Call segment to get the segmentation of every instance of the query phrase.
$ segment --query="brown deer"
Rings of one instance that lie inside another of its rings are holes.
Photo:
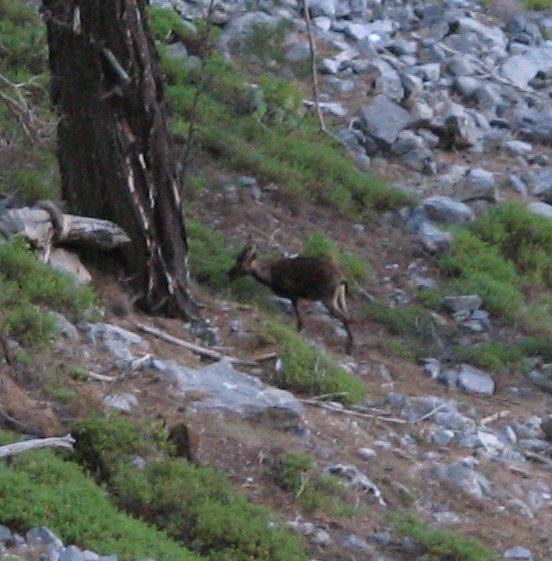
[[[350,354],[353,344],[353,337],[349,327],[347,306],[345,297],[347,284],[342,272],[333,259],[302,256],[290,258],[285,257],[265,262],[258,262],[256,255],[256,247],[252,245],[247,245],[238,256],[235,264],[229,272],[229,276],[231,280],[247,275],[251,275],[259,282],[267,286],[278,296],[286,298],[291,301],[297,320],[297,328],[299,332],[302,328],[303,324],[298,307],[298,299],[304,299],[322,302],[330,314],[340,320],[347,333],[346,353]]]

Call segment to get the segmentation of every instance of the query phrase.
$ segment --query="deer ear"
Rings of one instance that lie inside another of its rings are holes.
[[[256,255],[256,253],[257,249],[255,244],[250,244],[247,248],[246,254],[248,259],[253,259]]]

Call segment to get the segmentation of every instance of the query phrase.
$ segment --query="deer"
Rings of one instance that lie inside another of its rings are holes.
[[[298,300],[303,299],[322,302],[330,314],[341,322],[347,334],[346,353],[351,354],[353,343],[353,337],[349,325],[349,320],[346,300],[347,282],[340,268],[333,258],[325,258],[304,256],[284,257],[269,261],[261,262],[257,259],[256,246],[248,243],[239,254],[234,265],[228,274],[231,281],[249,274],[260,283],[270,288],[276,295],[290,300],[297,320],[297,330],[302,331],[303,323],[298,306]]]

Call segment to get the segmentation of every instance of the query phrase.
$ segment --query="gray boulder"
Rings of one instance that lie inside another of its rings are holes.
[[[392,145],[398,137],[399,133],[407,127],[410,121],[410,116],[407,110],[406,110],[386,96],[381,94],[376,96],[370,105],[362,109],[361,113],[362,121],[362,126],[367,134],[377,141],[382,143],[387,146]]]
[[[469,206],[462,202],[449,197],[436,195],[425,199],[413,212],[409,223],[419,221],[419,223],[426,220],[444,224],[457,225],[466,225],[472,223],[475,219],[475,215]]]
[[[490,396],[494,394],[496,386],[492,377],[488,374],[472,366],[465,364],[463,364],[458,375],[458,387],[467,393],[471,393],[486,396]]]
[[[303,411],[301,403],[289,392],[266,385],[257,378],[237,370],[225,359],[200,369],[194,369],[180,366],[171,361],[153,360],[153,367],[174,380],[179,391],[203,396],[196,404],[197,409],[216,410],[239,416],[246,419],[253,419],[265,421],[280,428],[293,428],[299,425]]]
[[[424,221],[419,228],[417,232],[417,237],[424,249],[429,253],[437,255],[451,250],[453,246],[453,237],[451,233],[443,230],[430,222]]]

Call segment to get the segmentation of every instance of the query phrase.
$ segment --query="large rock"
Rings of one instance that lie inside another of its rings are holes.
[[[237,17],[232,18],[225,27],[219,43],[220,48],[224,51],[234,51],[239,52],[243,47],[247,38],[255,28],[275,28],[281,20],[279,16],[272,16],[260,11],[252,11]]]
[[[377,95],[369,106],[363,108],[361,113],[363,127],[367,134],[377,141],[389,147],[396,140],[400,132],[406,128],[410,121],[410,117],[409,112],[393,101],[388,97],[384,95]]]
[[[501,68],[501,74],[516,86],[525,88],[532,79],[539,73],[547,73],[552,71],[552,46],[548,45],[530,47],[524,52],[508,58]]]
[[[429,253],[437,255],[444,253],[451,250],[453,246],[453,237],[451,233],[443,230],[430,222],[424,221],[418,229],[417,236],[423,248]]]
[[[291,393],[265,384],[255,377],[242,372],[234,368],[231,363],[226,360],[222,360],[200,369],[196,369],[180,366],[171,361],[153,360],[153,367],[174,380],[179,391],[188,394],[192,393],[200,397],[196,404],[197,409],[205,409],[216,410],[240,416],[245,419],[253,419],[265,421],[280,428],[294,428],[299,425],[303,411],[302,405]]]
[[[469,206],[462,202],[445,196],[432,196],[422,201],[420,205],[415,208],[409,220],[409,225],[415,225],[417,221],[420,226],[423,221],[427,220],[438,223],[454,225],[467,225],[475,220],[475,215]]]
[[[552,170],[547,170],[538,176],[535,181],[535,186],[533,192],[533,194],[541,200],[546,203],[552,203]]]
[[[456,190],[455,196],[464,202],[475,200],[486,200],[495,203],[498,199],[498,191],[494,173],[481,168],[474,168],[470,170]]]
[[[465,392],[485,396],[490,396],[494,394],[495,390],[495,383],[492,377],[488,374],[470,365],[463,364],[458,375],[458,387]]]
[[[469,495],[477,499],[481,499],[484,497],[489,497],[494,495],[490,484],[487,478],[481,473],[466,466],[461,462],[457,462],[447,466],[437,468],[437,474],[439,478],[449,483],[452,487]]]

